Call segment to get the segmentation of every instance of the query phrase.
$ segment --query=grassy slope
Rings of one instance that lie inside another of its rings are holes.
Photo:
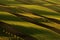
[[[38,40],[60,40],[60,35],[55,33],[55,32],[52,31],[41,26],[39,26],[29,22],[27,22],[22,19],[20,19],[13,15],[7,12],[0,11],[0,20],[5,22],[13,26],[15,28],[21,32],[26,34],[28,34],[37,38]],[[11,7],[18,7],[18,6],[22,6],[25,7],[33,11],[33,12],[36,12],[37,14],[42,15],[49,17],[49,18],[54,18],[60,20],[60,14],[50,9],[46,8],[47,7],[37,6],[37,5],[15,4],[13,3],[14,6]],[[59,24],[57,24],[53,22],[47,23],[47,24],[49,24],[50,26],[53,26],[56,27],[57,29],[60,29],[60,27]],[[36,15],[32,16],[32,18],[39,18],[39,17],[36,17]],[[25,16],[28,15],[31,16],[30,14],[32,13],[30,13],[29,14],[27,13],[27,14],[24,14]],[[55,24],[56,26],[54,26]],[[11,5],[10,6],[11,6]],[[38,19],[37,20],[38,20]],[[39,21],[40,22],[40,21]],[[44,23],[44,22],[43,22]],[[46,23],[45,24],[46,24]],[[58,27],[57,27],[58,26]]]

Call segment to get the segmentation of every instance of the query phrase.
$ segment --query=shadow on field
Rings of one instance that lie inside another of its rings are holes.
[[[9,36],[3,32],[3,28],[0,27],[0,37],[3,36]]]
[[[4,15],[0,14],[0,20],[11,21],[22,21],[20,22],[24,21],[22,20],[17,17],[10,15],[6,15],[2,14]],[[7,12],[7,14],[8,14],[8,13]]]
[[[25,34],[21,32],[20,33],[17,29],[16,31],[16,27],[15,29],[13,26],[3,22],[0,22],[0,27],[4,29],[5,31],[9,33],[20,37],[24,39],[25,40],[29,40],[27,39],[32,40],[38,40],[30,35],[26,34]],[[2,25],[3,25],[3,26],[2,27]]]

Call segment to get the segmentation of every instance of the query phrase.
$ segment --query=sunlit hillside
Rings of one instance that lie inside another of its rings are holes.
[[[0,40],[60,40],[60,0],[0,0]]]

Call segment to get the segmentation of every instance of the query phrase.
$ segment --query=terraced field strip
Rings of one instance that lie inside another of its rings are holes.
[[[18,31],[12,27],[10,27],[12,26],[3,22],[0,22],[0,27],[4,29],[6,30],[4,31],[8,31],[7,32],[20,37],[24,39],[25,40],[37,40],[37,39],[33,37],[22,33]],[[3,25],[3,26],[2,27],[2,25]]]
[[[58,7],[51,6],[39,5],[50,9],[51,9],[59,13],[60,13],[60,9],[56,8]]]
[[[60,4],[60,0],[56,1],[58,0],[48,0],[55,3]]]
[[[50,3],[50,4],[59,5],[58,3],[53,2],[49,0],[42,0],[42,1]]]

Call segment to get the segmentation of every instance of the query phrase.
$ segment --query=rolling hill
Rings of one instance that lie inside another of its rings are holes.
[[[58,0],[0,0],[0,39],[3,40],[60,40],[60,1]]]

